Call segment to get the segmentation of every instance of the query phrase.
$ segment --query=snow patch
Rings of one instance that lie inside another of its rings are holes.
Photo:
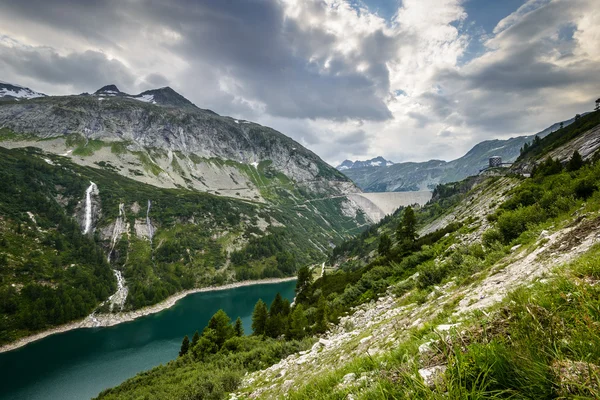
[[[133,97],[128,97],[139,101],[140,101],[153,104],[156,104],[156,102],[153,94],[143,94],[145,95],[141,95]]]
[[[44,97],[45,95],[17,85],[11,84],[7,84],[14,87],[18,87],[19,89],[18,91],[5,87],[0,89],[0,97],[13,97],[19,99],[31,99],[40,97]]]

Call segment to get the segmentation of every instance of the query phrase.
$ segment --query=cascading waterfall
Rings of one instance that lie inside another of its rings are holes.
[[[87,188],[86,193],[85,217],[84,224],[84,229],[83,233],[86,234],[90,231],[92,224],[92,220],[93,214],[91,197],[93,192],[96,187],[95,183],[90,181],[90,186]]]
[[[111,246],[108,255],[108,261],[110,264],[111,256],[113,252],[117,242],[124,230],[125,222],[125,215],[124,204],[120,202],[119,207],[119,214],[115,222],[111,239]]]
[[[148,200],[147,212],[146,217],[146,221],[148,232],[149,237],[151,246],[152,246],[152,241],[154,233],[154,229],[151,222],[149,215],[151,208],[151,200]]]

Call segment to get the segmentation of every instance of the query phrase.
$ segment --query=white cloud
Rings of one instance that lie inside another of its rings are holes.
[[[0,4],[0,45],[3,80],[14,81],[48,93],[92,91],[103,84],[118,83],[133,92],[168,84],[203,108],[268,125],[290,135],[333,164],[346,158],[370,158],[380,155],[395,161],[457,158],[480,140],[535,132],[560,119],[565,119],[590,107],[600,91],[600,11],[595,0],[530,0],[499,22],[492,35],[475,38],[477,29],[461,29],[470,24],[462,0],[403,0],[394,17],[388,21],[364,8],[357,9],[344,0],[276,0],[227,2],[150,0],[127,2],[112,0],[96,3],[67,0],[48,0],[33,7],[25,1]],[[483,54],[472,60],[462,60],[471,41],[483,42]]]

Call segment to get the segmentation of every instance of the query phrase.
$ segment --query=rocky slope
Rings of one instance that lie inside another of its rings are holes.
[[[501,156],[504,162],[510,163],[516,160],[524,144],[531,142],[536,135],[542,138],[559,129],[562,124],[557,123],[535,135],[519,137],[503,140],[487,140],[478,144],[462,157],[452,161],[432,160],[425,162],[413,162],[397,163],[388,167],[368,168],[362,167],[343,170],[344,174],[354,181],[360,188],[367,192],[432,190],[439,183],[455,182],[476,174],[488,165],[488,159],[493,156]],[[565,127],[572,123],[574,119],[562,122]]]
[[[32,145],[57,154],[63,154],[84,165],[97,166],[101,161],[125,176],[163,187],[186,187],[234,197],[260,198],[260,182],[255,182],[255,170],[261,166],[269,169],[271,174],[281,173],[312,195],[343,194],[357,190],[349,180],[310,151],[291,139],[272,129],[251,122],[220,116],[209,110],[200,109],[168,87],[132,95],[121,92],[115,85],[108,85],[89,95],[36,98],[26,102],[10,101],[0,103],[0,127],[15,134],[5,146],[20,147]]]

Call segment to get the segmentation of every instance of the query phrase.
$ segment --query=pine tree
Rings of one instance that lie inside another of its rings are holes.
[[[295,291],[296,291],[296,295],[309,285],[312,277],[312,275],[308,266],[302,266],[298,271],[298,278]]]
[[[402,220],[398,227],[398,237],[400,241],[414,242],[417,236],[416,229],[416,217],[414,211],[410,205],[404,210]]]
[[[583,166],[584,162],[581,155],[580,154],[577,150],[575,150],[571,158],[568,162],[566,166],[567,171],[571,171],[570,172],[579,170],[582,166]]]
[[[272,338],[276,338],[280,336],[284,331],[285,325],[283,316],[280,314],[276,314],[271,316],[269,316],[266,323],[265,330],[265,335]]]
[[[275,297],[272,303],[271,304],[269,311],[269,316],[272,317],[276,315],[280,315],[283,313],[284,309],[284,304],[283,299],[280,293],[278,292]]]
[[[600,111],[600,98],[596,100],[595,103],[595,111]]]
[[[308,266],[302,266],[298,271],[298,278],[295,291],[298,302],[302,302],[306,300],[306,292],[305,290],[311,283],[312,274]]]
[[[266,304],[260,298],[254,308],[252,319],[252,329],[254,335],[261,335],[265,334],[265,330],[268,317],[268,312]]]
[[[288,317],[291,311],[291,305],[289,300],[288,299],[284,299],[283,302],[283,308],[282,315]]]
[[[187,335],[184,336],[181,347],[179,353],[179,357],[184,356],[189,350],[190,344],[189,339]]]
[[[315,316],[315,325],[314,329],[316,333],[323,333],[327,331],[327,321],[328,323],[327,314],[327,303],[322,294],[318,300],[317,309]]]
[[[211,329],[215,331],[216,339],[216,345],[220,348],[226,340],[232,337],[234,333],[231,324],[231,320],[229,316],[220,308],[211,318],[206,328]]]
[[[308,321],[303,308],[302,304],[297,304],[299,305],[295,306],[291,313],[290,320],[290,325],[289,334],[290,338],[295,339],[302,339],[306,334],[306,329],[308,326]]]
[[[197,330],[193,336],[191,344],[192,349],[196,344],[197,344],[200,338],[199,332]]]
[[[240,337],[244,336],[244,331],[242,321],[240,317],[238,317],[235,322],[234,330],[235,336]]]
[[[379,241],[378,252],[381,256],[385,256],[389,254],[391,247],[392,243],[390,238],[386,233],[382,234]]]

